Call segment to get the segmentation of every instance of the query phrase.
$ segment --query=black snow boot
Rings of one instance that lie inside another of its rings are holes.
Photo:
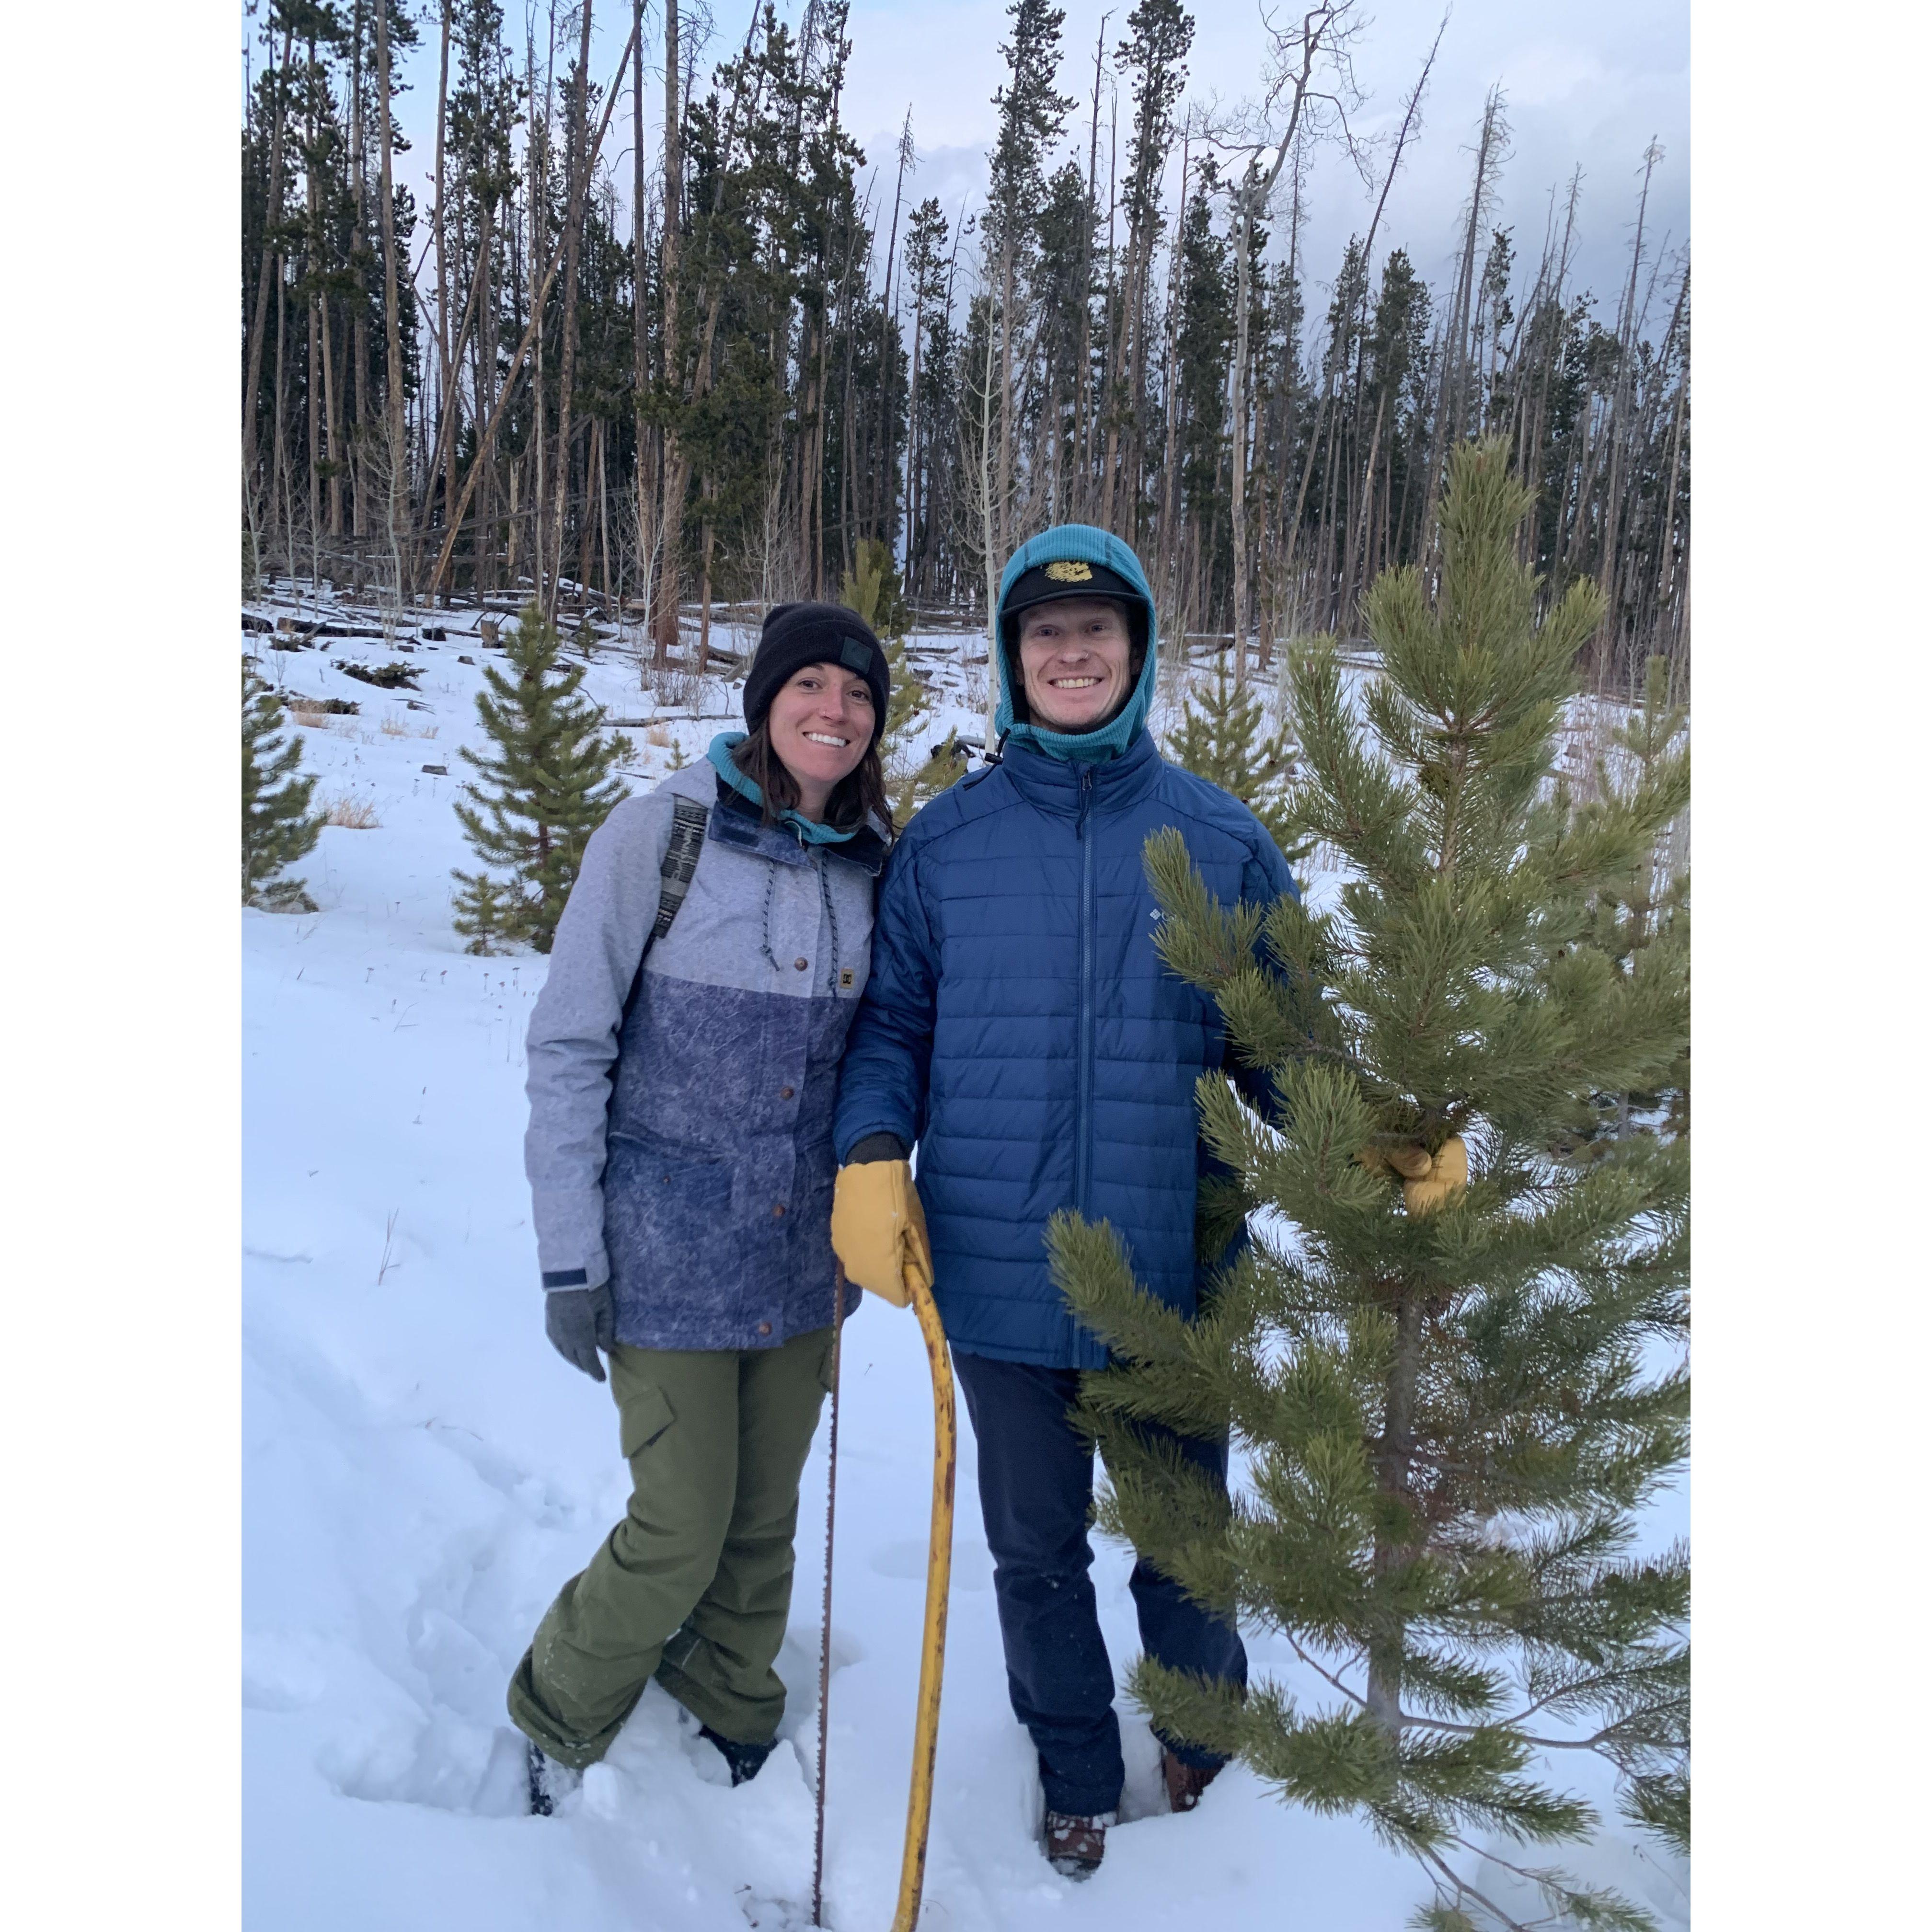
[[[734,1788],[755,1778],[770,1755],[774,1745],[749,1744],[728,1739],[707,1725],[700,1724],[700,1736],[716,1747],[730,1768],[731,1784]]]
[[[1079,1882],[1090,1876],[1102,1862],[1106,1829],[1117,1821],[1117,1813],[1112,1811],[1088,1816],[1070,1816],[1048,1810],[1044,1820],[1046,1855],[1053,1869],[1064,1877]]]
[[[526,1740],[528,1807],[530,1815],[545,1816],[553,1815],[557,1801],[581,1786],[582,1773],[547,1756],[535,1743]]]

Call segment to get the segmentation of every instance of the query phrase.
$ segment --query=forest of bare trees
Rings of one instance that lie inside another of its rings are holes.
[[[863,538],[891,545],[914,604],[978,619],[1010,547],[1051,521],[1072,518],[1114,529],[1146,559],[1166,629],[1233,638],[1244,668],[1300,630],[1355,631],[1360,593],[1386,565],[1431,560],[1432,508],[1450,448],[1479,432],[1506,433],[1539,497],[1534,560],[1554,592],[1581,576],[1600,582],[1611,613],[1590,648],[1600,679],[1627,682],[1652,651],[1689,672],[1688,247],[1660,245],[1647,212],[1657,151],[1639,158],[1623,282],[1600,304],[1576,283],[1578,182],[1551,184],[1540,233],[1498,224],[1508,103],[1496,92],[1468,134],[1469,179],[1448,285],[1433,288],[1414,265],[1451,238],[1388,235],[1383,209],[1425,108],[1426,46],[1397,131],[1366,142],[1354,131],[1357,0],[1284,11],[1276,33],[1256,25],[1257,96],[1227,111],[1190,105],[1192,16],[1182,0],[1141,0],[1086,49],[1064,45],[1064,14],[1044,0],[1012,0],[983,204],[950,208],[917,194],[914,128],[868,162],[848,128],[848,0],[758,4],[741,31],[680,0],[550,0],[512,22],[498,0],[262,0],[249,21],[250,89],[242,146],[242,511],[248,567],[412,601],[524,597],[647,625],[661,658],[716,602],[833,594]],[[1312,161],[1328,148],[1355,162],[1372,213],[1339,262],[1310,263],[1303,250]],[[426,206],[399,181],[397,67],[405,50],[436,86]],[[592,60],[592,10],[626,38],[607,71]]]

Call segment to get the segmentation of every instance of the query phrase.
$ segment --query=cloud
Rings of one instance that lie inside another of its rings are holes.
[[[1495,220],[1515,230],[1520,263],[1539,250],[1552,194],[1580,167],[1576,280],[1612,304],[1623,282],[1645,149],[1654,135],[1666,153],[1654,178],[1647,235],[1683,242],[1689,227],[1688,20],[1686,0],[1456,0],[1414,140],[1390,198],[1376,252],[1400,244],[1439,290],[1452,268],[1470,185],[1472,142],[1490,86],[1502,86],[1512,137]],[[898,129],[910,104],[919,164],[905,185],[910,203],[935,196],[951,222],[982,195],[1009,23],[1003,0],[854,0],[843,114],[877,172],[874,205],[890,214]],[[1365,133],[1390,132],[1442,17],[1440,0],[1372,0],[1372,20],[1356,47],[1356,74],[1370,96],[1360,122]],[[1194,0],[1197,30],[1190,62],[1190,98],[1231,105],[1256,92],[1266,49],[1258,8],[1239,0]],[[1112,57],[1131,0],[1066,0],[1060,90],[1076,96],[1066,143],[1085,162],[1096,32],[1108,13],[1102,74],[1100,172],[1104,183],[1116,76]],[[1303,242],[1313,308],[1336,271],[1349,236],[1366,231],[1374,200],[1351,168],[1330,154],[1312,170]],[[422,197],[433,155],[436,47],[433,32],[413,53],[402,115],[416,146],[401,171]],[[599,10],[593,64],[609,74],[629,26],[627,7]],[[714,2],[709,62],[736,50],[750,6],[727,15]],[[659,139],[653,41],[646,44],[646,150]],[[609,152],[628,151],[629,112],[620,104]],[[1124,166],[1130,98],[1120,85],[1120,163]],[[779,9],[795,20],[800,0]]]

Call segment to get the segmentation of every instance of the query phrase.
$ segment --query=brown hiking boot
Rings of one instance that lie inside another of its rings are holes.
[[[1087,1880],[1098,1868],[1103,1858],[1106,1829],[1116,1821],[1117,1814],[1112,1811],[1089,1816],[1075,1816],[1048,1810],[1045,1816],[1045,1851],[1049,1863],[1058,1874],[1074,1881]]]
[[[1165,1745],[1162,1752],[1162,1768],[1172,1813],[1190,1812],[1198,1805],[1202,1792],[1218,1774],[1221,1765],[1202,1768],[1184,1764]]]

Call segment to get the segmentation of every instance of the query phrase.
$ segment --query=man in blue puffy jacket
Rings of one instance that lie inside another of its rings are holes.
[[[1294,889],[1282,854],[1252,812],[1226,792],[1163,760],[1145,727],[1155,686],[1157,638],[1149,586],[1130,547],[1100,529],[1063,524],[1028,541],[1007,563],[999,590],[1001,761],[953,786],[915,817],[890,860],[881,890],[868,987],[850,1036],[833,1126],[840,1169],[832,1234],[850,1279],[903,1304],[909,1274],[930,1282],[951,1342],[978,1445],[978,1476],[1014,1710],[1036,1744],[1045,1800],[1046,1854],[1064,1874],[1083,1877],[1098,1865],[1124,1780],[1113,1680],[1089,1575],[1092,1454],[1067,1420],[1080,1372],[1106,1363],[1105,1345],[1076,1320],[1050,1278],[1043,1238],[1048,1217],[1064,1207],[1113,1225],[1148,1290],[1189,1316],[1196,1307],[1196,1192],[1207,1157],[1198,1141],[1194,1088],[1202,1072],[1223,1067],[1226,1041],[1213,1001],[1163,968],[1152,942],[1156,909],[1142,868],[1144,844],[1156,828],[1178,827],[1210,891],[1263,905]],[[1246,1657],[1238,1634],[1142,1559],[1130,1580],[1146,1652],[1169,1666],[1245,1684]],[[1222,1760],[1178,1738],[1162,1739],[1162,1766],[1172,1808],[1190,1810]],[[1226,1482],[1227,1444],[1175,1437],[1181,1452]]]

